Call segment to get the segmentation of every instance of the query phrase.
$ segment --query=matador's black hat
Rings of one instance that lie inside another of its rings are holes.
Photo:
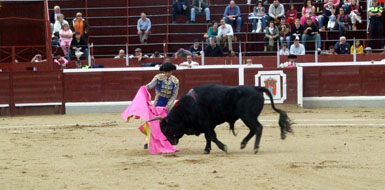
[[[167,72],[171,71],[176,70],[176,66],[170,63],[165,63],[163,64],[162,64],[159,70],[162,71]]]

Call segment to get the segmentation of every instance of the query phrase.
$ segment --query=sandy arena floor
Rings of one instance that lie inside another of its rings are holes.
[[[205,144],[204,136],[184,136],[178,146],[180,152],[167,155],[150,155],[143,149],[144,137],[136,128],[141,123],[137,119],[125,124],[118,114],[94,114],[15,117],[0,118],[0,189],[40,189],[150,189],[302,189],[385,189],[385,108],[357,108],[301,109],[294,106],[277,106],[283,108],[296,123],[293,127],[295,134],[290,136],[284,141],[280,140],[277,124],[278,115],[266,106],[260,118],[261,123],[265,126],[262,137],[260,150],[257,155],[253,154],[252,146],[255,138],[252,139],[244,150],[239,150],[240,142],[248,131],[241,121],[237,123],[238,136],[234,137],[225,124],[217,128],[218,138],[228,146],[229,153],[222,152],[213,143],[211,155],[202,155]]]

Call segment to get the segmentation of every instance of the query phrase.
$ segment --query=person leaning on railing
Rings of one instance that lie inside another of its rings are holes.
[[[340,54],[350,54],[350,45],[347,41],[346,43],[346,38],[345,36],[341,36],[339,40],[340,41],[336,43],[334,47],[335,53]]]

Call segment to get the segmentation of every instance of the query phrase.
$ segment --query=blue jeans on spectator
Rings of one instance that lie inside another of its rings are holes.
[[[69,62],[74,55],[75,57],[75,53],[76,51],[72,49],[68,52],[67,57],[67,58]],[[88,48],[86,48],[80,51],[83,52],[83,55],[80,57],[84,56],[86,60],[87,58],[88,60]]]
[[[332,21],[336,21],[336,16],[334,15],[329,16],[329,17],[325,15],[321,15],[319,16],[318,17],[318,24],[320,29],[324,26],[325,26],[326,23],[326,26],[329,20]]]
[[[187,21],[190,21],[190,7],[187,7],[185,10],[183,7],[183,3],[179,2],[177,2],[172,5],[172,21],[174,22],[176,21],[176,17],[177,13],[179,15],[186,15],[187,19]]]
[[[281,48],[284,41],[284,39],[286,40],[287,46],[288,47],[290,47],[290,36],[285,36],[285,38],[283,36],[281,36],[279,37],[280,41],[280,44]]]
[[[231,20],[226,17],[223,17],[223,18],[227,24],[229,24],[233,26],[235,23],[236,25],[236,31],[239,32],[240,32],[242,23],[242,19],[241,17],[237,17],[235,20]]]
[[[307,49],[305,43],[306,45],[306,41],[313,41],[315,40],[317,44],[317,48],[321,48],[321,38],[319,34],[311,35],[311,36],[307,34],[303,34],[302,37],[302,43],[305,47],[305,49]]]
[[[260,18],[262,19],[252,19],[252,22],[253,30],[256,30],[257,28],[257,26],[258,20],[261,20],[262,26],[262,32],[266,27],[266,20],[267,16],[265,15],[262,17]]]
[[[347,29],[346,25],[342,22],[337,22],[334,28],[335,29],[337,30],[338,28],[339,33],[339,37],[344,36]]]
[[[205,14],[206,16],[206,21],[210,21],[210,9],[208,8],[206,8],[200,12],[198,12],[200,11],[194,8],[191,8],[191,21],[194,21],[195,23],[195,18],[196,14],[201,15]]]

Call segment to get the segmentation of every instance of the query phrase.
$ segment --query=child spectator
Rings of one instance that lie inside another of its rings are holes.
[[[346,11],[350,18],[353,26],[352,25],[352,30],[357,30],[357,25],[356,27],[357,20],[359,24],[360,23],[362,22],[361,17],[362,11],[358,3],[355,2],[358,0],[351,0],[351,4],[346,8]]]
[[[61,29],[59,33],[60,37],[60,45],[62,49],[65,56],[67,55],[70,49],[71,44],[72,40],[73,34],[68,24],[64,24],[64,26],[62,30]]]
[[[301,25],[304,25],[306,21],[307,18],[311,18],[312,22],[315,23],[316,21],[315,10],[315,6],[313,5],[311,0],[305,0],[304,5],[304,7],[302,9],[302,15],[300,21]]]
[[[54,59],[54,62],[60,66],[61,68],[62,71],[65,67],[66,68],[67,63],[68,65],[68,60],[61,56],[62,55],[57,55],[56,59]]]
[[[281,50],[279,51],[279,55],[289,55],[290,51],[289,53],[289,49],[288,49],[286,44],[284,43],[282,46]]]
[[[328,56],[329,55],[337,55],[335,52],[334,47],[335,46],[329,46]]]
[[[286,16],[287,17],[286,22],[287,23],[291,25],[294,25],[297,18],[298,13],[296,9],[295,11],[294,4],[291,4],[290,7],[291,8],[287,11]]]
[[[356,40],[355,45],[353,46],[351,46],[350,53],[352,56],[354,53],[354,47],[356,51],[356,54],[362,54],[364,53],[364,49],[362,45],[360,44],[360,40]]]
[[[194,39],[194,44],[190,46],[189,50],[192,54],[193,57],[198,57],[200,56],[202,51],[202,47],[199,43],[199,40],[198,39]]]

